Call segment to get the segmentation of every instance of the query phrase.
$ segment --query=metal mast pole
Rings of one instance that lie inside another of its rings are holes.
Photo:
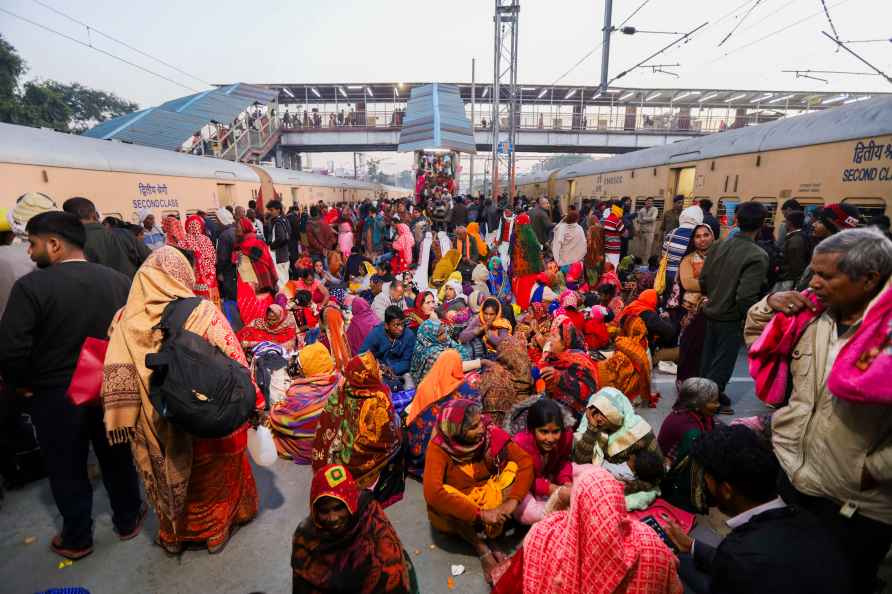
[[[515,163],[514,152],[519,116],[517,112],[518,91],[517,82],[517,41],[519,14],[519,0],[495,0],[494,30],[494,76],[492,92],[492,195],[496,200],[500,192],[500,160],[502,160],[508,176],[510,198],[513,204]],[[501,118],[506,115],[507,138],[501,139]],[[505,157],[500,157],[500,143],[504,139]],[[502,86],[506,87],[506,102],[502,98]]]
[[[603,33],[602,55],[601,74],[601,82],[600,89],[602,93],[606,92],[608,84],[609,72],[610,39],[612,34],[612,0],[605,0],[605,9]]]
[[[475,77],[475,58],[472,58],[471,96],[471,128],[472,138],[475,136],[474,132],[475,128],[475,98],[476,94]],[[470,157],[468,194],[472,194],[474,190],[474,171],[475,157],[473,152],[468,156]],[[474,142],[476,148],[476,139]]]

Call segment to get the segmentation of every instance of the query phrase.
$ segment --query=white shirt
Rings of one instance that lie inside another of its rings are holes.
[[[727,520],[726,524],[729,528],[734,529],[744,525],[757,515],[775,509],[781,509],[787,507],[786,503],[779,496],[770,501],[750,509]]]

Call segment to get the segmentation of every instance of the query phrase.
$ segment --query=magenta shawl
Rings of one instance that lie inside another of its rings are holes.
[[[350,322],[346,330],[346,335],[352,354],[357,354],[364,340],[371,330],[381,322],[372,310],[368,302],[362,298],[354,298],[351,303],[352,317]]]

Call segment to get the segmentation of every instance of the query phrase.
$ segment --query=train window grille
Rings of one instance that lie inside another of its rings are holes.
[[[866,224],[870,224],[874,218],[885,215],[886,211],[885,201],[881,198],[853,197],[843,199],[843,202],[858,207],[862,219]]]
[[[734,226],[734,215],[740,203],[740,198],[735,196],[724,196],[719,199],[717,207],[717,216],[720,222],[723,226],[730,227]]]
[[[663,215],[665,207],[665,200],[661,198],[652,197],[654,205],[658,211],[658,218],[661,218]]]
[[[764,205],[768,213],[768,220],[772,222],[773,226],[778,210],[778,202],[776,198],[772,197],[754,197],[752,200],[760,203]]]

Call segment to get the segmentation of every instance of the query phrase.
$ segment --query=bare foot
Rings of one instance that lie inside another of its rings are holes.
[[[491,587],[493,584],[492,572],[499,564],[499,563],[492,551],[480,556],[481,565],[483,570],[485,580]]]

